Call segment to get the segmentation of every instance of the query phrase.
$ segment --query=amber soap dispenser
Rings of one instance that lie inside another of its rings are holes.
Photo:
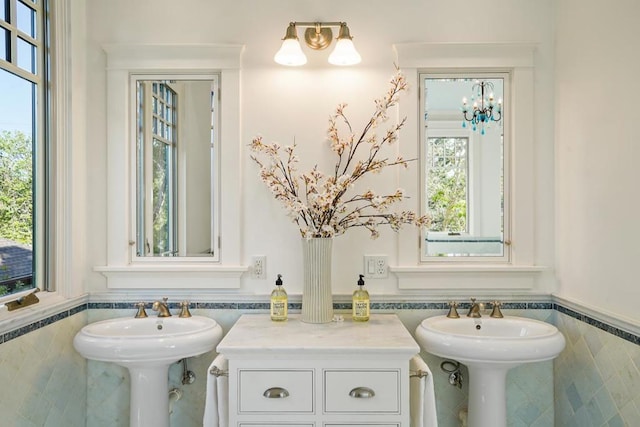
[[[364,275],[359,275],[359,279],[357,283],[358,289],[354,291],[352,299],[352,319],[355,321],[368,321],[370,317],[370,300],[368,291],[364,289],[365,283],[363,279]]]
[[[288,297],[286,292],[283,286],[282,275],[278,273],[276,283],[275,281],[276,286],[271,293],[270,302],[270,315],[272,321],[282,321],[287,320],[288,312]]]

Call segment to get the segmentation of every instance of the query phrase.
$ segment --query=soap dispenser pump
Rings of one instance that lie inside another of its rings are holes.
[[[355,321],[368,321],[370,317],[370,300],[368,291],[364,289],[365,283],[363,279],[364,276],[361,274],[357,283],[358,289],[354,291],[352,301],[352,319]]]
[[[278,273],[276,283],[275,281],[276,286],[271,293],[270,302],[270,316],[272,321],[282,321],[287,320],[288,310],[288,297],[286,292],[283,287],[282,275]]]

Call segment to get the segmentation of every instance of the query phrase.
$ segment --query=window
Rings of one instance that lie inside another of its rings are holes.
[[[37,286],[44,289],[45,205],[45,195],[47,143],[47,76],[48,70],[47,41],[48,31],[46,18],[48,14],[46,0],[0,0],[0,296]]]
[[[138,228],[145,237],[138,240],[138,254],[168,256],[175,255],[177,251],[177,227],[176,202],[177,174],[176,165],[177,139],[178,93],[173,90],[168,82],[139,81],[137,85],[138,111],[137,117],[139,130],[137,167],[138,183],[139,211],[137,215]]]
[[[467,220],[468,216],[467,202],[468,188],[468,137],[429,137],[427,141],[427,188],[430,189],[427,200],[428,208],[432,218],[430,230],[435,232],[464,233],[468,232]]]

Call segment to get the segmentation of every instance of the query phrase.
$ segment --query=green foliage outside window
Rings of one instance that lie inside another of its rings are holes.
[[[429,138],[427,154],[427,205],[431,218],[430,231],[441,232],[467,232],[467,138]]]
[[[0,136],[0,237],[28,245],[32,245],[33,233],[33,196],[32,192],[33,186],[32,172],[33,168],[32,155],[32,139],[20,131],[1,131]]]

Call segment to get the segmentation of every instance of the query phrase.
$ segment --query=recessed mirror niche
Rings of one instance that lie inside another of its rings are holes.
[[[218,126],[218,79],[216,75],[200,76],[146,76],[137,75],[132,80],[134,124],[135,158],[135,232],[135,257],[210,257],[216,255],[216,189]]]
[[[508,99],[508,73],[482,74],[421,74],[423,120],[421,144],[423,210],[432,217],[431,227],[423,233],[422,258],[428,260],[479,260],[483,259],[508,260],[509,254],[508,223],[508,142],[506,138],[509,118],[505,104]]]

